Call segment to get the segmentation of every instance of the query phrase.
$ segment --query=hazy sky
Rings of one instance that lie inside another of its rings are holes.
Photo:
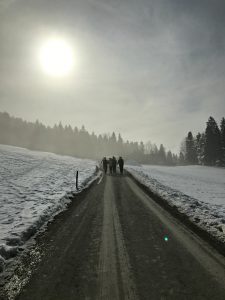
[[[80,127],[83,123],[89,132],[93,130],[97,133],[120,132],[124,138],[145,142],[149,140],[158,144],[163,143],[167,149],[178,150],[181,141],[190,129],[195,133],[205,128],[205,123],[211,114],[219,122],[225,114],[225,1],[207,0],[72,0],[0,0],[0,111],[7,111],[11,114],[32,121],[38,119],[46,124],[52,125],[58,121]],[[38,58],[38,52],[42,44],[53,35],[57,35],[69,42],[73,48],[76,62],[73,71],[69,76],[58,78],[49,76],[42,71]]]

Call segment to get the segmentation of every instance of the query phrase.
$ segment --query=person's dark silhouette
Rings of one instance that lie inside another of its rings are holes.
[[[113,155],[112,161],[112,165],[113,173],[116,174],[116,169],[117,161],[115,157]]]
[[[120,174],[123,174],[124,161],[122,157],[120,156],[118,160],[119,167],[120,171]]]
[[[103,169],[106,175],[107,172],[107,168],[108,164],[106,157],[104,157],[102,161],[103,167]]]
[[[112,158],[109,158],[109,168],[110,174],[112,174],[113,166],[113,162]]]

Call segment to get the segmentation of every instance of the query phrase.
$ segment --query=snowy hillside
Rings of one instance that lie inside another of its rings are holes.
[[[170,205],[174,205],[178,208],[180,212],[184,213],[188,216],[190,220],[198,224],[202,228],[206,230],[221,240],[225,242],[225,169],[201,166],[182,166],[176,167],[154,166],[144,166],[140,167],[136,166],[127,166],[126,168],[135,178],[148,187],[155,193],[159,195],[163,198],[168,201]]]
[[[4,260],[12,256],[16,255],[19,246],[23,245],[25,241],[29,239],[41,226],[55,214],[64,209],[70,201],[69,197],[72,192],[76,192],[75,181],[75,174],[78,169],[79,173],[79,185],[80,189],[86,186],[94,176],[96,163],[94,161],[56,155],[51,153],[35,152],[20,148],[2,145],[0,145],[0,246],[0,270],[3,268]]]

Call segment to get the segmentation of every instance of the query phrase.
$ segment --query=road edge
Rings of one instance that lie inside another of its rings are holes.
[[[66,207],[53,216],[41,226],[37,232],[28,240],[26,242],[26,246],[22,252],[20,253],[11,261],[9,263],[5,270],[0,274],[0,300],[15,300],[18,294],[17,292],[13,297],[9,292],[10,286],[12,281],[15,280],[14,276],[17,269],[26,268],[24,262],[25,261],[32,263],[28,272],[26,279],[22,280],[20,284],[21,284],[20,289],[27,284],[35,269],[38,264],[42,258],[39,252],[38,246],[36,241],[38,237],[44,234],[47,230],[50,225],[55,222],[56,219],[61,217],[61,215],[67,212],[73,204],[73,200],[79,200],[75,197],[82,197],[90,191],[90,190],[99,179],[103,173],[97,168],[91,179],[81,189],[76,192],[72,193],[69,197],[70,201]]]
[[[126,173],[140,188],[158,204],[168,212],[174,217],[177,219],[189,229],[199,236],[202,239],[215,249],[222,255],[225,257],[225,244],[207,231],[200,227],[196,224],[191,221],[186,214],[180,212],[176,206],[172,206],[164,199],[160,196],[155,193],[148,187],[136,179],[130,172],[126,170]]]

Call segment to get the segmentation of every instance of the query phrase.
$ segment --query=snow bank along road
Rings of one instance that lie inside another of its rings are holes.
[[[66,208],[73,194],[77,192],[75,184],[75,173],[79,170],[79,189],[85,188],[95,176],[96,161],[80,159],[70,157],[57,155],[52,153],[31,151],[26,149],[3,145],[0,145],[0,237],[0,273],[5,267],[11,258],[17,255],[21,248],[26,246],[26,242],[48,221],[56,214]]]
[[[58,215],[48,227],[47,231],[38,235],[36,245],[30,258],[24,258],[23,264],[16,270],[13,282],[7,286],[8,294],[2,299],[12,299],[26,280],[27,273],[30,274],[32,265],[32,275],[29,281],[20,292],[16,299],[21,300],[29,300],[100,299],[225,299],[225,259],[176,220],[157,204],[136,185],[132,179],[126,176],[107,176],[98,184],[94,184],[91,188],[76,196],[70,205],[68,210]],[[39,263],[35,263],[32,259],[38,256]]]
[[[225,168],[219,168],[203,166],[181,166],[175,167],[142,165],[144,166],[126,166],[126,169],[141,183],[152,191],[156,195],[158,195],[162,198],[172,207],[176,207],[179,212],[183,214],[193,223],[206,232],[219,243],[225,244]]]

